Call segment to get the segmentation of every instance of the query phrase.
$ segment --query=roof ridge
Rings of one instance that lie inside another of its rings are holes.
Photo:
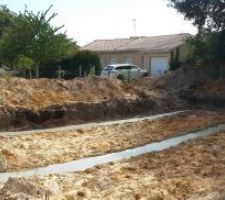
[[[178,35],[176,36],[181,35],[192,35],[189,33],[176,33],[178,34],[174,33],[176,34],[170,34],[160,35],[146,36],[149,37],[156,37],[169,36],[173,36]]]
[[[94,51],[112,51],[130,49],[139,49],[137,48],[149,49],[157,47],[166,48],[170,49],[171,48],[175,45],[182,41],[189,36],[191,37],[191,34],[187,33],[180,33],[176,34],[161,35],[155,36],[146,36],[131,38],[126,38],[106,39],[99,39],[87,44],[80,49],[88,49]]]
[[[133,40],[145,38],[156,37],[168,36],[183,35],[192,35],[189,33],[178,33],[176,34],[168,34],[162,35],[164,34],[160,35],[144,36],[133,36],[126,38],[114,38],[108,39],[110,38],[106,39],[98,39],[94,40],[94,42],[97,41],[105,41],[120,40]]]
[[[116,38],[112,39],[97,39],[92,42],[101,41],[107,41],[120,40],[128,40],[130,38]]]

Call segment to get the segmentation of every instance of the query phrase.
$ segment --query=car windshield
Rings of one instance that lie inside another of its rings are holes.
[[[123,65],[125,66],[120,66],[115,69],[117,70],[124,70],[135,69],[138,67],[131,65]]]

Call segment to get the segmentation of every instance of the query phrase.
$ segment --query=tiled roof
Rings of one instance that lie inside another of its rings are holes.
[[[88,44],[81,48],[83,50],[87,50],[99,52],[103,52],[124,51],[167,51],[176,47],[182,44],[183,44],[185,39],[191,36],[191,35],[187,33],[186,33],[181,34],[165,35],[160,36],[140,37],[133,37],[125,39],[121,39],[101,40],[96,40],[91,43]]]

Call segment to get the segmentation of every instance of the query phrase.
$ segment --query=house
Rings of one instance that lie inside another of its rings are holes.
[[[81,48],[83,50],[88,50],[96,52],[99,56],[101,61],[101,65],[104,66],[111,64],[121,63],[125,63],[134,64],[146,69],[147,69],[152,76],[159,76],[165,73],[170,70],[170,65],[171,61],[175,61],[184,62],[187,54],[187,49],[184,40],[192,35],[185,33],[182,34],[164,35],[160,36],[156,36],[144,37],[146,36],[138,37],[132,37],[125,39],[96,40],[88,44]]]

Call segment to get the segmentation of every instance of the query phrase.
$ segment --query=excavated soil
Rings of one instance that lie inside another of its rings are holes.
[[[92,156],[106,154],[104,153],[114,152],[150,143],[181,134],[203,129],[210,126],[216,125],[221,123],[225,123],[224,113],[209,111],[188,111],[190,112],[181,113],[175,116],[166,117],[161,119],[151,121],[147,120],[139,122],[111,125],[92,128],[81,129],[72,131],[60,132],[51,132],[17,136],[1,137],[0,140],[0,158],[1,158],[7,161],[7,167],[2,169],[2,171],[13,171],[28,168],[35,168],[79,159]]]
[[[126,87],[121,81],[112,79],[90,78],[82,79],[75,79],[67,81],[63,80],[49,79],[33,79],[29,80],[20,78],[13,78],[8,80],[0,79],[0,85],[1,97],[0,99],[1,105],[4,105],[8,107],[23,108],[30,109],[34,111],[38,111],[42,108],[61,103],[78,101],[93,102],[114,98],[117,99],[129,98],[133,99],[137,99],[139,96],[134,89]]]
[[[212,74],[209,69],[205,68],[193,67],[189,66],[185,66],[178,69],[179,70],[169,72],[169,73],[162,77],[156,78],[147,77],[139,80],[132,83],[133,87],[138,88],[142,88],[146,93],[154,98],[154,94],[157,94],[156,99],[158,98],[160,94],[164,96],[174,96],[172,97],[177,100],[174,102],[182,102],[190,108],[204,108],[202,109],[209,108],[217,108],[221,109],[225,107],[225,89],[224,84],[225,80],[224,78],[216,79]]]
[[[147,154],[119,162],[102,165],[89,169],[83,172],[50,175],[45,177],[15,178],[9,180],[0,191],[0,199],[13,199],[22,195],[28,198],[35,199],[44,199],[44,196],[59,200],[91,199],[146,199],[197,200],[195,199],[214,200],[221,200],[225,198],[225,131],[217,134],[192,141],[187,142],[171,149],[155,153]],[[30,191],[30,185],[32,186]]]
[[[106,79],[94,77],[93,78],[77,79],[66,81],[62,80],[42,79],[35,79],[29,80],[14,78],[8,80],[0,79],[0,130],[20,130],[42,128],[60,126],[70,124],[74,124],[104,120],[115,118],[117,119],[142,114],[147,114],[164,112],[172,110],[181,109],[185,106],[178,102],[172,97],[161,96],[159,100],[154,100],[151,96],[146,94],[142,88],[135,88],[124,82],[114,79]]]
[[[62,132],[49,132],[29,135],[11,136],[0,137],[0,171],[15,171],[30,168],[35,168],[49,165],[122,150],[146,144],[188,132],[196,131],[225,122],[224,112],[225,104],[225,94],[224,79],[216,80],[205,70],[200,68],[184,67],[174,72],[170,72],[163,77],[157,78],[144,78],[127,84],[118,80],[97,78],[76,79],[67,81],[59,80],[38,79],[28,80],[15,78],[7,80],[0,78],[0,130],[16,130],[41,128],[80,123],[122,118],[131,116],[185,109],[190,108],[203,110],[184,113],[178,115],[152,121],[148,120],[137,122],[82,129]],[[62,199],[66,200],[79,199],[170,199],[202,199],[219,200],[225,199],[225,131],[213,136],[209,136],[186,143],[162,152],[152,153],[122,161],[98,166],[79,173],[51,174],[45,177],[11,178],[4,184],[0,182],[0,200],[29,199]],[[211,109],[218,111],[203,111]]]
[[[152,114],[159,113],[190,108],[205,109],[225,109],[225,95],[224,80],[215,80],[204,68],[182,67],[176,71],[170,72],[164,76],[156,79],[148,77],[128,83],[113,79],[105,79],[98,77],[68,80],[38,79],[27,80],[18,78],[7,79],[0,79],[0,130],[6,131],[9,130],[16,130],[35,129],[98,121],[122,118],[139,115]]]

